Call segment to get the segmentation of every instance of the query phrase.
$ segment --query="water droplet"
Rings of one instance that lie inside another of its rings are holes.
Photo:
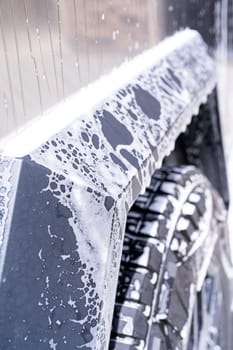
[[[138,41],[136,41],[134,45],[135,50],[138,50],[140,46]]]

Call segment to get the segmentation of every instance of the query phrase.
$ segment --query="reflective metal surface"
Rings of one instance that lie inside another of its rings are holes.
[[[43,133],[46,127],[36,128],[27,136],[14,137],[14,141],[21,141],[12,148],[16,153],[11,157],[0,157],[0,322],[1,350],[32,350],[34,343],[37,350],[47,349],[62,350],[80,349],[107,350],[108,346],[122,247],[127,212],[137,197],[149,183],[154,170],[160,168],[163,159],[174,149],[176,139],[190,122],[215,85],[214,63],[207,53],[206,46],[197,32],[186,30],[165,41],[144,55],[126,65],[117,70],[117,75],[125,76],[136,61],[136,73],[128,83],[122,85],[94,110],[77,116],[69,125],[60,129],[56,134],[24,153],[17,154],[30,136],[37,137],[36,132]],[[174,227],[178,221],[178,215],[189,192],[198,187],[200,176],[191,170],[192,177],[184,177],[187,184],[183,191],[172,190],[174,199],[158,197],[150,207],[155,213],[162,209],[161,216],[167,212],[175,215],[170,216],[164,215],[165,221],[161,227],[164,239],[159,243],[159,232],[156,247],[161,254],[168,251]],[[192,238],[202,236],[212,211],[212,196],[205,193],[210,210],[205,211],[202,218],[191,232]],[[215,240],[215,231],[210,230],[211,235],[205,242],[201,239],[203,252],[193,266],[194,270],[202,271],[202,257],[209,256],[206,252]],[[190,238],[192,245],[191,253],[197,249],[196,241]],[[168,194],[171,188],[163,183],[163,190]],[[184,248],[178,244],[178,252],[182,252]],[[156,256],[152,264],[158,266]],[[69,109],[62,115],[69,116]],[[180,200],[175,197],[178,192]]]
[[[112,70],[116,66],[153,46],[166,36],[183,27],[189,26],[200,30],[209,44],[213,45],[215,41],[215,10],[220,1],[170,0],[41,0],[0,0],[0,117],[1,123],[0,138],[18,130],[30,120],[35,117],[42,115],[46,110],[86,85]]]

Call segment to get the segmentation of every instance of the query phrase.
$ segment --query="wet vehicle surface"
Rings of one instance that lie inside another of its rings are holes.
[[[146,0],[119,0],[113,1],[85,0],[59,1],[44,0],[39,2],[35,0],[15,0],[8,2],[1,0],[0,5],[1,12],[0,45],[2,54],[0,55],[1,73],[1,91],[0,100],[1,128],[0,135],[1,139],[22,129],[24,125],[44,114],[50,108],[102,76],[109,73],[113,68],[118,66],[157,44],[163,39],[181,29],[188,27],[199,31],[210,48],[214,48],[220,43],[221,1],[188,1],[180,0],[176,1]]]
[[[72,1],[25,1],[1,2],[2,82],[2,150],[0,158],[0,220],[0,349],[103,349],[230,349],[232,317],[232,267],[229,255],[229,238],[226,222],[229,200],[216,87],[215,63],[211,55],[219,43],[221,26],[218,21],[223,12],[221,2],[175,1]],[[188,25],[200,31],[184,30],[161,42],[165,37]]]

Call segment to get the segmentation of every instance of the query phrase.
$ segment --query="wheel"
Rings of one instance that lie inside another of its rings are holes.
[[[218,248],[223,232],[225,213],[221,200],[208,181],[197,168],[189,166],[165,167],[155,173],[149,187],[143,195],[139,196],[128,216],[125,235],[111,336],[110,349],[120,350],[139,349],[171,350],[178,349],[219,349],[226,349],[227,336],[224,332],[226,320],[224,311],[227,291],[227,283],[222,288],[221,277],[224,273],[219,258],[220,254]]]

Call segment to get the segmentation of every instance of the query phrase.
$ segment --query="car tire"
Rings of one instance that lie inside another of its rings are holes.
[[[221,263],[221,253],[219,249],[220,240],[224,240],[225,210],[221,199],[213,189],[209,182],[198,169],[192,166],[169,166],[162,168],[153,175],[151,183],[144,194],[139,196],[128,216],[124,241],[115,308],[113,319],[110,349],[120,350],[141,349],[169,350],[182,349],[192,350],[197,349],[227,349],[227,342],[226,312],[227,281],[223,288],[222,279],[224,273]]]

